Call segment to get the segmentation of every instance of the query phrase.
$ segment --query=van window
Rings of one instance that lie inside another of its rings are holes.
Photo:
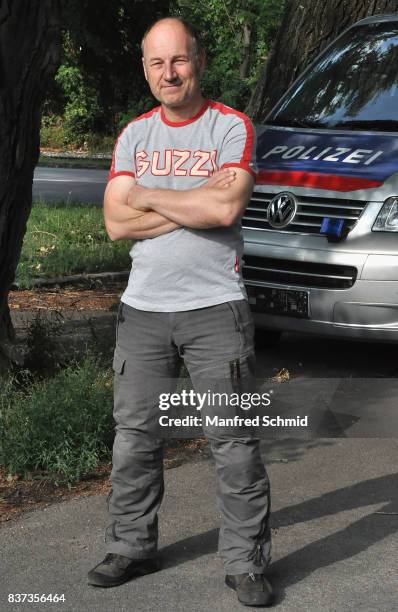
[[[362,25],[350,29],[329,48],[299,80],[267,119],[266,123],[271,125],[370,130],[396,131],[398,126],[398,21]]]

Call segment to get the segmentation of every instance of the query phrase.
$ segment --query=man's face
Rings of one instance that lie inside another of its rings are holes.
[[[148,34],[145,40],[143,63],[145,76],[153,94],[164,106],[172,108],[185,108],[200,95],[199,78],[204,68],[204,57],[198,58],[195,52],[195,48],[192,39],[180,23],[170,20],[156,25]]]

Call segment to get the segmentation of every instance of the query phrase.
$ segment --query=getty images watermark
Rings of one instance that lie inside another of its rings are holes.
[[[244,387],[244,381],[240,381],[225,393],[225,379],[212,379],[197,390],[191,389],[190,379],[151,379],[146,391],[148,405],[154,407],[146,423],[149,433],[160,438],[191,438],[228,433],[240,435],[247,429],[249,434],[261,438],[378,438],[398,438],[398,378],[363,379],[347,378],[319,378],[293,377],[287,382],[277,383],[272,380],[257,379],[248,387]]]
[[[159,397],[159,410],[167,411],[179,408],[193,409],[206,414],[185,414],[185,416],[176,416],[168,414],[164,414],[159,417],[159,425],[163,427],[182,428],[203,427],[261,427],[308,427],[308,416],[282,417],[281,415],[263,414],[263,410],[270,407],[273,391],[258,393],[247,392],[239,393],[214,392],[209,390],[203,393],[185,389],[179,392],[169,393],[161,393]],[[235,412],[233,416],[223,414],[226,409],[228,413]]]

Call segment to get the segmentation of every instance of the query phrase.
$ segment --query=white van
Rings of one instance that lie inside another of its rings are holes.
[[[398,340],[398,14],[369,17],[350,27],[322,52],[291,87],[271,112],[259,130],[257,152],[259,173],[252,197],[242,221],[245,243],[243,274],[257,327],[268,331],[269,339],[275,339],[282,330],[317,333],[329,336],[394,342]]]

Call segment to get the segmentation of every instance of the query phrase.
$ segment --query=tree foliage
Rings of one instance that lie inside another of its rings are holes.
[[[203,79],[203,87],[206,94],[213,99],[219,99],[225,103],[243,109],[257,80],[260,70],[279,25],[285,0],[208,0],[205,9],[202,0],[174,0],[171,5],[172,14],[181,16],[194,24],[202,32],[208,57],[207,69]]]
[[[130,109],[132,115],[151,102],[142,70],[140,44],[143,33],[150,23],[158,17],[169,14],[169,0],[64,0],[62,4],[63,42],[63,58],[53,86],[49,92],[45,108],[46,115],[62,115],[64,124],[66,141],[74,140],[79,145],[88,132],[113,133],[118,130],[121,117]]]
[[[65,97],[64,118],[64,122],[65,144],[71,143],[82,144],[87,133],[94,132],[101,123],[103,116],[103,110],[100,104],[98,95],[94,88],[86,83],[81,71],[78,66],[63,64],[60,67],[55,77],[55,81],[62,89]]]
[[[70,0],[63,2],[63,59],[45,107],[46,125],[52,125],[51,117],[62,116],[64,144],[82,145],[89,133],[115,133],[132,117],[150,108],[154,103],[142,72],[140,43],[147,26],[158,17],[170,15],[181,16],[196,25],[202,31],[208,58],[208,65],[203,81],[204,93],[210,97],[243,109],[256,82],[262,64],[278,27],[284,0],[210,0],[205,4],[200,0]]]

